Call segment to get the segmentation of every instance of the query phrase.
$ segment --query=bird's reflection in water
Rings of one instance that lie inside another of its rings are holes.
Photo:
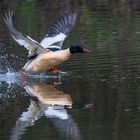
[[[57,129],[61,137],[65,138],[66,139],[70,139],[75,140],[80,139],[80,135],[79,130],[77,125],[67,111],[67,108],[71,108],[72,104],[72,102],[71,98],[69,94],[66,94],[56,88],[57,87],[59,86],[60,88],[60,84],[56,83],[50,84],[40,81],[29,81],[24,87],[29,95],[36,98],[34,98],[30,99],[30,104],[26,112],[23,112],[16,122],[15,126],[12,130],[11,140],[17,140],[21,138],[21,135],[25,134],[25,133],[29,127],[33,126],[37,120],[43,116],[45,116],[50,119],[55,128]]]

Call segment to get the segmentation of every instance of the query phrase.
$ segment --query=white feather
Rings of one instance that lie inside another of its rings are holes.
[[[29,46],[33,45],[29,42],[23,39],[17,38],[13,35],[12,34],[13,39],[20,45],[25,47],[27,50],[30,50]],[[29,40],[30,39],[33,43],[38,44],[38,42],[31,38],[32,37],[26,36]]]
[[[66,109],[62,106],[62,108],[60,109],[55,109],[55,106],[49,106],[47,110],[45,110],[45,116],[49,118],[52,118],[57,117],[63,120],[65,120],[69,118],[69,116]],[[59,107],[61,107],[60,105]]]
[[[16,42],[22,46],[23,46],[26,45],[24,46],[28,45],[26,41],[22,39],[16,39]]]
[[[59,34],[53,37],[46,37],[42,40],[40,44],[45,48],[49,47],[50,45],[60,41],[64,41],[64,40],[66,37],[66,35],[62,33],[59,33]]]
[[[62,49],[58,46],[53,46],[55,45],[47,47],[50,48],[55,48]]]
[[[12,35],[13,38],[19,45],[27,47],[29,44],[30,43],[26,43],[28,42],[22,39],[18,39],[16,38]]]
[[[35,43],[37,43],[37,44],[39,43],[30,37],[28,36],[26,37]]]

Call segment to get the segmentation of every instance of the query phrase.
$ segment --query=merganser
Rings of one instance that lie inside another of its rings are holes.
[[[78,45],[72,46],[71,46],[68,48],[63,50],[61,49],[63,44],[63,42],[68,35],[75,24],[76,23],[77,13],[74,12],[68,13],[58,18],[50,28],[48,32],[40,43],[39,43],[30,37],[17,31],[12,22],[13,11],[8,11],[10,12],[6,12],[4,17],[4,21],[7,26],[10,33],[13,39],[20,45],[25,47],[29,52],[28,59],[29,57],[29,59],[22,69],[26,72],[44,72],[50,70],[51,70],[56,66],[69,59],[71,55],[71,54],[78,53],[84,53],[89,52],[88,50]]]

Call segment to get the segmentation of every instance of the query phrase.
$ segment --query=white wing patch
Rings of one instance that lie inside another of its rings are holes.
[[[20,45],[23,46],[25,46],[25,48],[30,44],[26,43],[28,42],[22,39],[19,39],[15,38],[12,34],[13,39]]]
[[[25,36],[33,42],[37,44],[39,44],[39,43],[30,37],[29,36]]]
[[[46,37],[41,41],[40,45],[44,47],[45,48],[47,48],[53,44],[57,42],[61,42],[62,41],[63,42],[66,37],[66,35],[62,33],[57,34],[56,36],[52,37]],[[61,47],[57,46],[58,47],[60,48]]]
[[[45,111],[45,116],[49,117],[47,118],[52,118],[57,117],[63,120],[65,120],[69,118],[69,116],[66,109],[62,106],[58,106],[58,109],[57,106],[48,106],[48,107]]]
[[[28,50],[30,50],[30,48],[29,47],[33,44],[31,44],[25,40],[23,39],[17,38],[13,35],[11,35],[16,42],[20,45],[23,46]],[[26,37],[36,44],[38,44],[38,42],[31,38],[32,37],[27,36]]]

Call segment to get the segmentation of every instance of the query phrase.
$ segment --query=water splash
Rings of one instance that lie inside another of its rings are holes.
[[[10,86],[12,85],[10,84],[16,83],[16,73],[12,72],[11,73],[9,69],[8,72],[4,74],[0,74],[0,83],[5,82]]]

